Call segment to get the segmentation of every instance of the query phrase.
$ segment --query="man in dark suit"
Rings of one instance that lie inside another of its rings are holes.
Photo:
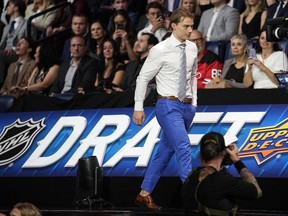
[[[134,49],[135,51],[138,55],[138,59],[129,62],[126,67],[124,76],[120,85],[121,90],[135,90],[136,84],[136,80],[143,65],[148,55],[150,49],[159,42],[158,40],[153,34],[149,33],[142,33],[141,37],[135,42]]]
[[[275,3],[269,6],[268,5],[267,14],[267,20],[270,19],[272,19],[278,17],[287,17],[288,13],[288,1],[286,0],[280,0]]]
[[[86,47],[85,40],[81,35],[76,35],[71,38],[70,46],[70,50],[72,57],[71,62],[70,60],[63,62],[60,66],[58,77],[51,88],[49,96],[54,96],[58,94],[70,92],[71,93],[78,94],[76,93],[84,94],[94,86],[98,68],[97,66],[97,62],[93,59],[86,55]]]
[[[288,15],[288,0],[278,0],[280,1],[276,1],[274,4],[268,5],[267,12],[267,17],[265,22],[262,28],[264,31],[267,27],[267,20],[273,19],[278,17],[282,17],[286,18]],[[285,22],[277,24],[277,27],[282,27],[280,26],[287,27],[287,23]]]
[[[86,42],[87,41],[90,36],[89,34],[89,30],[88,17],[84,14],[76,14],[72,16],[71,32],[71,36],[76,35],[80,35],[84,37]],[[62,61],[71,60],[70,43],[70,38],[69,38],[65,40],[65,41],[61,58]]]
[[[5,79],[7,73],[7,69],[10,64],[16,61],[18,57],[17,56],[15,52],[16,50],[16,46],[19,40],[24,36],[26,36],[27,21],[24,18],[25,14],[26,6],[23,0],[9,0],[8,6],[7,9],[7,15],[10,16],[10,20],[9,24],[5,26],[3,30],[3,34],[0,43],[0,87],[2,86]]]

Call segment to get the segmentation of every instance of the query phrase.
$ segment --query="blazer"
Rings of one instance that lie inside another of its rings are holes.
[[[12,34],[13,40],[13,47],[17,47],[16,46],[20,38],[24,36],[27,36],[27,30],[26,32],[27,26],[27,21],[22,17],[20,17],[18,27],[14,30]],[[4,50],[6,47],[6,42],[8,38],[8,34],[11,24],[12,21],[10,20],[9,24],[4,27],[3,33],[0,44],[0,50]]]
[[[278,6],[281,3],[277,2],[273,4],[268,7],[267,12],[267,18],[266,20],[272,19],[276,11]],[[286,3],[285,7],[283,9],[277,16],[278,17],[287,17],[288,13],[288,3]]]
[[[32,72],[33,71],[35,67],[35,63],[34,60],[29,57],[29,59],[24,63],[20,72],[19,73],[18,78],[15,86],[24,87],[28,85],[28,81]],[[8,69],[6,78],[2,87],[0,91],[1,94],[5,93],[14,95],[14,96],[18,97],[20,95],[16,93],[16,94],[10,92],[10,90],[12,86],[12,82],[16,67],[17,63],[18,62],[15,62],[11,64],[10,65]]]
[[[73,78],[72,83],[72,87],[70,91],[70,92],[77,93],[79,87],[83,88],[85,92],[86,91],[90,90],[94,85],[99,68],[97,64],[96,60],[93,59],[86,55],[81,59]],[[63,62],[60,66],[58,76],[54,83],[53,84],[50,90],[50,93],[54,93],[58,94],[61,93],[65,83],[65,78],[70,66],[70,60]]]
[[[227,5],[225,5],[218,14],[217,18],[214,24],[211,34],[210,41],[229,40],[230,40],[233,35],[237,33],[239,24],[240,16],[240,14],[238,10]],[[214,8],[211,8],[211,9],[204,11],[201,17],[198,29],[204,36],[207,36],[207,34],[212,18],[214,12]]]

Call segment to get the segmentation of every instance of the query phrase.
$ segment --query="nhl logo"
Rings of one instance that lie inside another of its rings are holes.
[[[28,150],[37,134],[46,126],[44,123],[44,118],[34,122],[32,118],[24,122],[22,122],[18,119],[10,125],[4,127],[0,135],[0,166],[8,164],[14,161],[22,155]]]

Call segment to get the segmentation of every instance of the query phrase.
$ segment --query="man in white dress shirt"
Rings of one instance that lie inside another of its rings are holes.
[[[134,123],[138,125],[142,125],[145,119],[143,104],[148,83],[154,77],[156,77],[156,82],[158,95],[158,99],[155,108],[155,115],[163,131],[156,155],[149,164],[144,180],[141,186],[141,190],[136,199],[136,204],[143,206],[155,211],[159,211],[161,207],[155,204],[152,198],[151,194],[157,182],[174,154],[176,155],[178,168],[178,173],[183,183],[192,169],[191,154],[191,149],[188,132],[195,114],[197,102],[197,80],[195,76],[197,67],[197,48],[194,43],[187,40],[191,34],[194,22],[191,13],[181,9],[177,9],[171,16],[171,22],[172,34],[170,37],[156,45],[151,49],[137,79],[135,94],[135,104],[133,118]],[[181,46],[185,46],[185,53],[183,58],[181,58],[182,52]],[[184,81],[177,83],[181,80],[180,72],[184,72]],[[180,100],[180,92],[184,94],[183,99]],[[178,91],[178,88],[182,88],[184,82],[184,87],[183,91]],[[186,66],[183,69],[182,65]]]
[[[162,12],[163,9],[161,4],[157,2],[152,2],[148,4],[146,8],[146,16],[148,20],[149,23],[148,26],[143,29],[139,31],[137,35],[138,39],[141,37],[142,33],[149,33],[154,34],[158,41],[162,41],[163,36],[167,33],[167,31],[164,27],[164,18]]]

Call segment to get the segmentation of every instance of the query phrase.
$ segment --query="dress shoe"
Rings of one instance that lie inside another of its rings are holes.
[[[143,206],[151,210],[156,211],[160,211],[161,209],[161,207],[156,205],[153,200],[151,195],[143,196],[139,194],[138,194],[136,198],[135,203],[140,206]]]

